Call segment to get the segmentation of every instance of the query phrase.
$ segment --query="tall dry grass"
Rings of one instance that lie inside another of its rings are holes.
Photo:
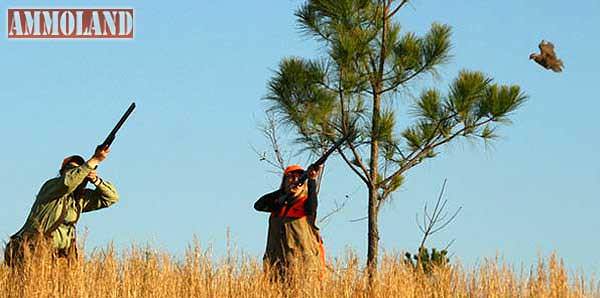
[[[269,275],[263,273],[262,261],[255,257],[249,257],[233,253],[215,262],[209,250],[203,250],[196,244],[188,249],[182,260],[149,248],[132,247],[119,254],[111,247],[91,253],[88,257],[69,262],[63,259],[55,260],[43,253],[24,263],[22,269],[16,270],[0,264],[0,297],[259,297],[263,298],[272,297],[600,297],[600,293],[596,282],[581,275],[568,274],[562,261],[554,255],[540,260],[535,268],[518,271],[496,259],[484,262],[475,269],[466,270],[460,265],[437,269],[430,275],[414,270],[404,263],[401,256],[389,254],[381,258],[381,267],[372,288],[368,288],[367,277],[356,255],[349,253],[342,259],[329,264],[325,276],[303,272],[293,272],[286,282],[274,282]]]

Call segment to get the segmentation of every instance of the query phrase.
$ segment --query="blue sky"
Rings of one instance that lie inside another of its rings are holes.
[[[279,1],[181,1],[168,4],[156,1],[62,1],[60,7],[134,7],[136,20],[135,39],[113,41],[7,40],[4,33],[0,39],[2,73],[0,133],[4,140],[0,156],[0,178],[3,196],[0,212],[0,237],[5,239],[22,225],[41,183],[56,174],[63,156],[76,153],[88,156],[103,139],[133,99],[139,106],[118,136],[108,160],[100,166],[99,175],[115,183],[123,200],[112,208],[83,216],[79,227],[87,227],[87,247],[103,247],[112,241],[121,248],[133,243],[146,244],[180,255],[195,235],[205,245],[212,244],[217,254],[225,248],[226,231],[229,226],[233,240],[240,251],[260,257],[264,250],[268,215],[255,212],[251,205],[261,195],[277,187],[279,180],[250,148],[268,149],[256,126],[264,117],[266,84],[281,58],[289,56],[318,57],[321,47],[298,32],[293,13],[302,1]],[[445,177],[449,180],[446,195],[450,208],[464,208],[450,228],[433,236],[429,245],[440,247],[455,239],[450,251],[465,264],[475,264],[485,257],[503,256],[511,264],[530,264],[541,254],[557,251],[569,268],[597,272],[600,258],[592,252],[598,249],[600,165],[597,114],[600,108],[596,92],[600,25],[600,2],[588,0],[577,2],[578,6],[560,1],[452,1],[415,1],[398,15],[404,30],[424,33],[433,21],[453,26],[453,61],[441,69],[441,80],[423,80],[418,84],[446,89],[448,82],[462,69],[482,70],[501,83],[519,84],[531,98],[513,117],[514,124],[500,129],[501,138],[491,146],[462,141],[445,148],[440,156],[421,165],[407,175],[406,184],[381,211],[381,244],[386,251],[416,250],[421,236],[415,224],[415,215],[426,201],[433,203]],[[366,222],[348,222],[366,215],[366,194],[358,179],[336,158],[330,160],[320,196],[320,214],[325,214],[348,194],[352,200],[322,230],[329,256],[341,256],[347,248],[355,249],[362,258],[366,253]],[[542,38],[552,41],[566,66],[561,75],[545,71],[527,59]],[[0,7],[47,7],[46,1],[3,1]],[[398,98],[400,108],[410,99],[409,93]],[[307,164],[307,156],[296,156],[292,161]]]

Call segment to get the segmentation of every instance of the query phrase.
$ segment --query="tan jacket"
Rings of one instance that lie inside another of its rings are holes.
[[[115,188],[111,183],[101,180],[94,190],[85,188],[77,197],[75,193],[78,186],[82,184],[87,176],[93,169],[86,163],[80,166],[67,171],[63,175],[46,181],[41,188],[31,209],[28,217],[23,227],[12,237],[22,238],[40,233],[51,239],[55,249],[68,249],[75,238],[75,225],[81,213],[105,208],[117,202],[119,198]],[[65,218],[61,223],[60,218]]]

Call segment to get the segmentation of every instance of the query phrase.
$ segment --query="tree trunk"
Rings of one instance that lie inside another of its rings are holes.
[[[368,249],[367,264],[369,276],[369,281],[371,281],[375,274],[377,270],[378,262],[378,246],[379,242],[378,217],[378,195],[377,191],[374,187],[370,187],[369,191],[368,214]]]
[[[370,163],[370,177],[368,205],[368,248],[367,263],[369,275],[369,283],[372,284],[372,280],[377,270],[378,248],[379,235],[378,226],[379,196],[377,188],[377,183],[379,174],[378,171],[379,144],[378,145],[379,135],[379,131],[378,130],[380,118],[380,95],[376,92],[374,92],[372,121]],[[373,89],[378,90],[380,86],[379,85]]]
[[[391,2],[384,1],[383,4],[381,45],[379,59],[379,66],[372,70],[377,73],[375,80],[371,82],[373,94],[372,121],[371,125],[370,162],[369,168],[370,174],[368,212],[368,254],[367,259],[369,287],[373,287],[378,265],[378,246],[379,242],[378,215],[380,200],[378,191],[379,183],[379,147],[381,100],[381,90],[383,90],[383,81],[386,56],[387,49],[385,47],[387,29],[387,22],[386,17],[388,13],[388,9]]]

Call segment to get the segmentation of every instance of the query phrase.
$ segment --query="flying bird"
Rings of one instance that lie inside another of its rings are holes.
[[[533,53],[529,55],[529,59],[533,59],[537,63],[547,69],[551,70],[555,72],[562,72],[563,64],[562,60],[558,59],[554,50],[554,45],[550,42],[543,40],[539,43],[540,54]]]

